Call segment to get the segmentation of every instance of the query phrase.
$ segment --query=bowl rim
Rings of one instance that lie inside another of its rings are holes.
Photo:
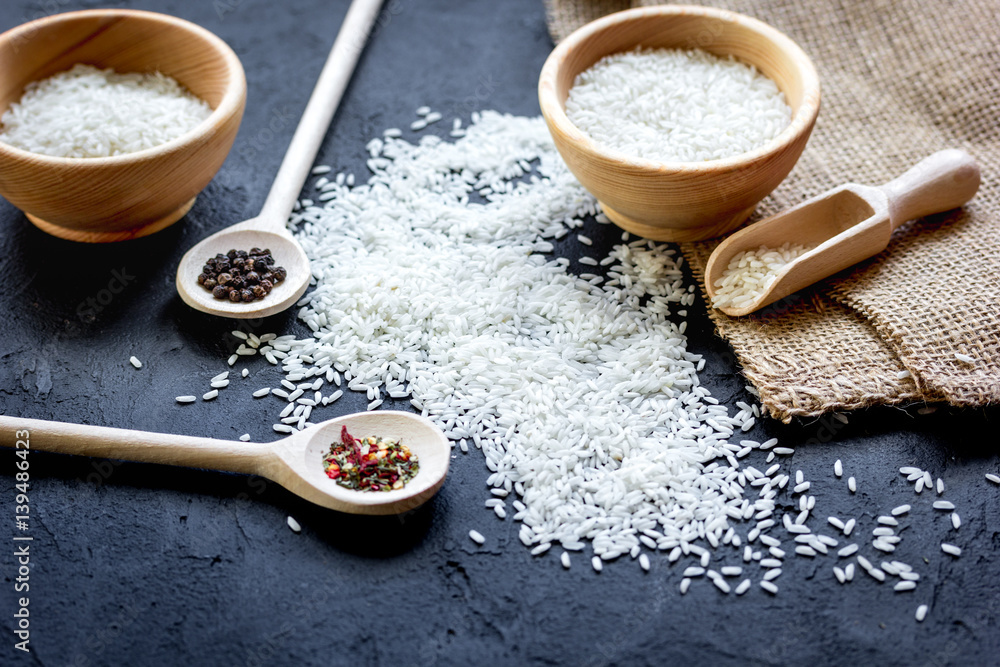
[[[56,166],[64,165],[104,167],[142,162],[175,152],[189,145],[208,139],[224,121],[240,113],[246,97],[246,78],[241,62],[231,47],[222,39],[206,28],[185,19],[154,11],[127,9],[88,9],[60,13],[33,20],[14,27],[0,34],[0,43],[14,41],[26,33],[30,35],[58,23],[92,17],[135,18],[172,25],[195,35],[211,45],[224,62],[229,75],[229,81],[222,99],[209,116],[181,135],[159,145],[122,155],[84,158],[53,156],[21,149],[0,139],[0,154],[19,159],[27,159]]]
[[[759,19],[743,14],[727,10],[695,5],[660,5],[628,9],[613,13],[590,22],[579,28],[557,44],[544,63],[539,79],[538,92],[541,111],[546,120],[579,148],[598,158],[609,159],[642,169],[691,174],[731,169],[747,165],[765,156],[780,152],[787,148],[813,127],[820,108],[821,89],[818,73],[811,59],[800,46],[785,34]],[[621,23],[641,20],[653,16],[700,16],[742,25],[776,45],[784,52],[791,54],[798,67],[803,85],[803,101],[788,125],[777,136],[753,150],[725,158],[696,162],[672,161],[658,161],[632,155],[598,143],[569,120],[563,104],[556,96],[556,82],[560,68],[570,53],[596,34]]]

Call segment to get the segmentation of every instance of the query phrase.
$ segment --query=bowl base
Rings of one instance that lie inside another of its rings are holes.
[[[703,225],[687,228],[676,228],[648,225],[634,220],[612,209],[602,202],[599,202],[603,211],[608,218],[618,226],[629,232],[650,240],[676,242],[686,242],[706,240],[725,234],[735,229],[751,215],[756,207],[756,204],[742,211],[727,215],[711,225]]]
[[[163,217],[131,228],[115,231],[106,232],[71,229],[43,220],[31,214],[25,214],[29,221],[42,231],[59,238],[78,242],[93,243],[108,243],[134,239],[150,235],[163,229],[173,224],[179,220],[191,209],[198,197],[194,197],[179,208]]]

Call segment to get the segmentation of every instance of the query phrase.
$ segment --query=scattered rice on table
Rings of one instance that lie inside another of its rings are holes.
[[[788,552],[774,535],[782,526],[794,542],[794,557],[822,558],[838,541],[809,527],[817,501],[804,474],[783,473],[777,463],[763,473],[752,466],[753,452],[792,456],[795,450],[768,441],[732,440],[759,413],[746,403],[734,417],[698,383],[699,356],[687,352],[683,326],[673,316],[694,302],[694,291],[684,283],[679,260],[669,247],[645,241],[624,241],[601,263],[610,278],[598,286],[571,274],[566,259],[551,257],[552,241],[581,226],[582,217],[595,212],[595,203],[575,182],[557,157],[541,121],[487,113],[477,116],[456,145],[429,136],[416,146],[385,133],[373,152],[376,167],[369,181],[352,188],[338,174],[322,203],[299,206],[290,224],[314,263],[317,287],[300,302],[299,316],[315,334],[309,339],[264,334],[285,374],[284,389],[258,389],[253,396],[275,395],[282,408],[275,432],[290,433],[309,425],[307,413],[342,396],[343,388],[323,397],[325,383],[367,394],[370,403],[406,398],[465,451],[474,445],[484,456],[492,499],[486,506],[503,519],[510,501],[520,541],[539,557],[561,544],[560,563],[569,569],[571,551],[592,549],[591,566],[599,573],[607,562],[628,554],[648,571],[654,551],[671,563],[687,558],[679,592],[686,593],[693,579],[706,574],[723,593],[732,590],[723,577],[742,575],[742,566],[722,564],[707,571],[713,554],[727,547],[764,568],[758,585],[774,596]],[[850,544],[837,551],[836,558],[852,557],[879,582],[887,578]],[[897,591],[915,588],[920,576],[894,563]],[[798,514],[779,511],[775,498],[798,488]],[[893,548],[898,538],[883,520],[873,548]],[[829,517],[829,524],[850,536],[857,520]],[[834,570],[846,585],[854,578],[854,561]],[[930,478],[924,470],[903,468],[912,480]],[[468,206],[473,191],[486,198],[484,205]],[[752,578],[736,586],[737,596],[748,591]],[[468,537],[480,545],[486,538],[472,530]],[[957,556],[961,549],[945,544],[941,550]],[[768,549],[755,552],[756,539]]]

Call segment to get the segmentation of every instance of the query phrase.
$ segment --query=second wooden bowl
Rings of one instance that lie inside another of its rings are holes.
[[[209,183],[225,159],[235,139],[245,105],[247,83],[237,55],[218,37],[195,24],[173,17],[146,11],[101,9],[64,13],[30,22],[0,34],[0,114],[20,98],[26,85],[82,63],[123,72],[161,72],[173,78],[210,105],[214,112],[193,130],[170,142],[131,154],[102,158],[59,158],[27,152],[0,141],[0,195],[25,212],[33,224],[54,236],[78,241],[103,242],[123,240],[150,234],[178,221],[191,207],[198,193]]]
[[[621,11],[585,25],[561,42],[548,57],[540,75],[539,94],[541,109],[556,146],[574,175],[600,202],[606,215],[622,228],[647,238],[670,241],[694,241],[721,235],[737,227],[789,173],[803,151],[819,111],[820,87],[817,72],[807,55],[788,37],[759,20],[732,12],[704,7],[670,5]],[[699,48],[721,56],[733,56],[755,67],[778,84],[793,112],[791,123],[779,136],[756,150],[726,159],[702,162],[656,162],[626,155],[598,144],[570,122],[565,113],[565,102],[576,76],[607,55],[640,47],[647,48]]]

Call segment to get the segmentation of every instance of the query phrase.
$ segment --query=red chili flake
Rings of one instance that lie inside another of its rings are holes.
[[[418,457],[399,441],[373,436],[358,439],[349,434],[347,427],[343,426],[341,432],[341,440],[332,444],[329,452],[324,459],[324,470],[328,477],[335,480],[339,485],[355,490],[383,492],[401,488],[419,472]]]

